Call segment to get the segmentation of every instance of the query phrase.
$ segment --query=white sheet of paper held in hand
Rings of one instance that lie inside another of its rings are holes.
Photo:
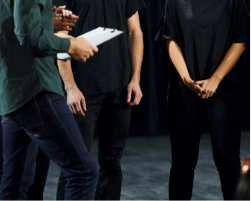
[[[96,46],[97,46],[118,36],[123,33],[125,32],[121,31],[120,31],[113,29],[98,27],[100,28],[95,29],[80,36],[77,38],[83,37],[89,41],[92,44]],[[58,59],[63,60],[67,60],[71,59],[71,56],[69,54],[65,53],[58,53],[57,56]]]

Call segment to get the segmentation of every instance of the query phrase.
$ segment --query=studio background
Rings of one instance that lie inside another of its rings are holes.
[[[166,48],[154,43],[154,38],[156,33],[159,20],[166,0],[158,0],[158,2],[151,0],[145,0],[147,7],[140,15],[141,25],[144,36],[145,50],[141,78],[141,85],[143,94],[143,98],[139,106],[134,106],[132,110],[130,132],[130,136],[141,136],[168,135],[168,124],[166,112],[166,100],[169,75],[169,56]],[[244,102],[243,113],[243,130],[250,130],[250,44],[247,44],[246,49],[240,60],[242,67],[242,75],[243,77],[242,82]],[[246,2],[250,14],[250,0],[242,0]],[[205,123],[204,127],[204,131],[207,131],[207,126]]]

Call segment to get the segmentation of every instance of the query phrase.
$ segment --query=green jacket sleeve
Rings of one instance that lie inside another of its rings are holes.
[[[48,0],[14,0],[14,6],[13,10],[14,16],[15,29],[14,31],[21,45],[30,48],[39,53],[45,55],[50,55],[61,52],[68,52],[70,45],[70,39],[63,39],[58,37],[53,34],[51,30],[42,26],[42,22],[47,23],[46,21],[52,25],[52,21],[51,17],[47,16],[41,16],[42,12],[46,13],[43,9],[50,9],[52,13],[52,7],[48,6]]]

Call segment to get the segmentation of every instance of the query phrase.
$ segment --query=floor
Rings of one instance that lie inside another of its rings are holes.
[[[168,180],[171,161],[169,136],[161,136],[159,137],[135,137],[129,138],[129,140],[121,162],[123,171],[123,182],[121,200],[168,200]],[[213,160],[210,140],[208,134],[203,134],[201,139],[199,159],[195,175],[193,198],[195,200],[222,200],[223,198],[221,192],[219,178]],[[55,200],[57,181],[59,174],[59,168],[52,162],[50,168],[44,195],[44,199],[49,200]],[[246,155],[250,154],[250,132],[243,132],[242,136],[241,155],[242,159]],[[97,140],[94,141],[92,154],[95,159],[97,159]]]

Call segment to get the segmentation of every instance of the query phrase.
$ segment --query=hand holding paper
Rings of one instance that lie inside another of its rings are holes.
[[[115,29],[101,28],[101,27],[94,30],[80,36],[76,39],[75,37],[75,40],[84,39],[94,46],[94,45],[97,46],[123,33],[122,31],[114,30]],[[57,54],[57,58],[61,60],[66,60],[71,59],[71,55],[73,59],[77,59],[69,52],[69,54],[65,53],[61,53]],[[88,45],[88,43],[85,44]],[[84,44],[80,44],[82,45]],[[85,46],[81,46],[83,47]]]

